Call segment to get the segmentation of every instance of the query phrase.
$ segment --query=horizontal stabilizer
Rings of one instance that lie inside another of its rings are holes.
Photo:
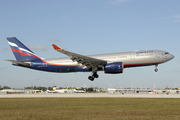
[[[12,60],[5,60],[7,61],[18,64],[23,66],[28,67],[30,66],[30,63],[18,61]]]

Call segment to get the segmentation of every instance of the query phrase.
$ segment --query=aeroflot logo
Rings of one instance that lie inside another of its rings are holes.
[[[155,51],[144,51],[140,52],[136,52],[136,54],[149,53],[153,53]]]

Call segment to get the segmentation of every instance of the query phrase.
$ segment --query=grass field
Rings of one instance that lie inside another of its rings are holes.
[[[134,98],[0,98],[0,120],[19,120],[23,119],[36,120],[36,119],[41,120],[47,119],[58,120],[77,120],[81,119],[94,120],[107,120],[111,119],[120,120],[148,120],[180,120],[180,99],[158,99],[152,98],[154,99]]]

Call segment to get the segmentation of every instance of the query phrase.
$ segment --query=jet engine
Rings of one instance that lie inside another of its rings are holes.
[[[113,62],[115,63],[110,63],[105,65],[104,67],[104,71],[105,73],[114,74],[123,73],[123,66],[124,68],[123,62]]]

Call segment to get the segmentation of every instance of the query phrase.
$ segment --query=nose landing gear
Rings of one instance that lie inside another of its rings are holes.
[[[156,67],[154,71],[157,72],[158,71],[157,66],[159,65],[155,65],[155,67]]]

